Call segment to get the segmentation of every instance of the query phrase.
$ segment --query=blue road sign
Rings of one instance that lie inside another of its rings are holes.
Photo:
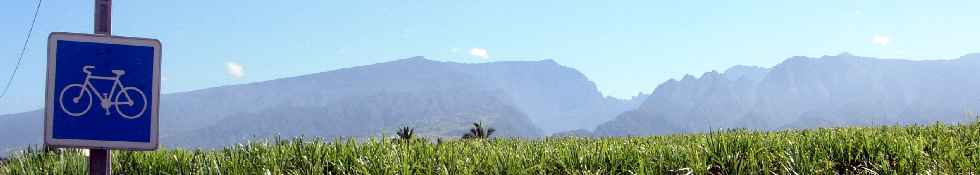
[[[154,150],[158,147],[158,119],[160,63],[161,46],[159,40],[151,39],[68,33],[52,33],[48,40],[48,58],[44,132],[46,145],[58,147],[105,148],[111,149]]]

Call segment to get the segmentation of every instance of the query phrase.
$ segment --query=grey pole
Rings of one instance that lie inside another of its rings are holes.
[[[94,33],[107,36],[111,36],[111,0],[95,0],[94,21]],[[90,149],[89,156],[89,162],[88,171],[90,175],[107,175],[111,174],[111,157],[110,150],[106,149]]]
[[[94,33],[99,34],[110,35],[111,31],[111,0],[95,0],[94,23]]]
[[[90,149],[89,156],[89,167],[88,167],[90,175],[107,175],[111,174],[111,162],[110,151],[107,149]]]

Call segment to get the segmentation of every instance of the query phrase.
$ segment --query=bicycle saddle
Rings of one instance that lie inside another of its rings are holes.
[[[112,73],[117,75],[121,75],[125,74],[125,71],[123,70],[111,70]]]

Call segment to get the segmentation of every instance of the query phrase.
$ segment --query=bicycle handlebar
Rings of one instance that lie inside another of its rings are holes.
[[[91,71],[88,69],[92,69],[96,67],[95,66],[91,66],[87,65],[88,66],[83,66],[82,70],[84,73],[91,74]]]

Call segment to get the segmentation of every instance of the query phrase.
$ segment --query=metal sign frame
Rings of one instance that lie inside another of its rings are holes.
[[[44,142],[45,146],[102,149],[143,150],[156,150],[159,146],[159,114],[160,80],[160,71],[161,43],[155,39],[113,36],[75,33],[54,32],[49,35],[48,40],[46,88],[44,119]],[[154,52],[153,61],[153,69],[152,92],[149,92],[152,98],[149,115],[151,121],[150,142],[107,141],[93,140],[67,139],[58,139],[53,137],[53,121],[55,97],[55,77],[57,69],[57,41],[71,41],[93,43],[125,45],[137,46],[152,47]]]

